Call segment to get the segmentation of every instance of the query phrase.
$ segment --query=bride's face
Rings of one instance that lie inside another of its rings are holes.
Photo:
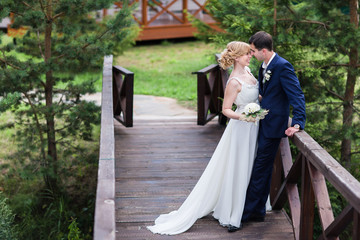
[[[246,54],[236,58],[236,60],[240,65],[244,66],[248,66],[250,63],[250,61],[252,57],[252,53],[250,52]]]

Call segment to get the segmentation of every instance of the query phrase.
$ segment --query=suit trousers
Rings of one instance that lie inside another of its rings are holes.
[[[257,155],[255,159],[251,177],[250,182],[248,186],[245,204],[242,219],[243,222],[246,222],[250,217],[254,216],[258,217],[265,216],[266,211],[265,206],[270,190],[271,179],[273,167],[274,160],[279,147],[280,142],[281,138],[266,138],[260,128],[258,139],[258,146]]]

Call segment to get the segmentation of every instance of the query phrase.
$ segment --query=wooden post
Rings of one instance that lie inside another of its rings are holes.
[[[142,0],[142,24],[145,26],[147,26],[148,22],[148,14],[147,9],[148,7],[147,0]]]
[[[187,24],[188,22],[187,16],[188,14],[188,0],[183,0],[183,4],[182,11],[183,20],[184,24]]]
[[[126,81],[125,90],[126,94],[125,99],[126,97],[126,103],[124,113],[124,122],[126,127],[132,127],[133,125],[133,101],[134,75],[133,73],[126,75]]]
[[[205,89],[206,75],[204,74],[198,74],[197,85],[197,93],[198,99],[197,103],[198,117],[197,124],[200,125],[205,125],[206,123],[205,103]]]
[[[282,173],[283,171],[281,153],[280,148],[280,146],[276,155],[273,167],[271,183],[270,192],[270,200],[272,206],[275,197],[279,191],[281,187],[282,181]]]
[[[360,213],[356,211],[354,211],[353,220],[353,229],[352,240],[360,240]]]
[[[324,176],[309,162],[308,165],[308,169],[310,174],[312,185],[317,203],[320,219],[323,231],[322,232],[322,233],[325,238],[325,230],[334,220],[334,218],[331,205],[327,188]]]
[[[315,201],[314,200],[314,194],[310,178],[310,175],[308,167],[308,161],[307,159],[303,159],[302,164],[302,182],[301,186],[302,190],[301,199],[301,208],[300,231],[300,239],[312,239],[313,237],[314,212]]]

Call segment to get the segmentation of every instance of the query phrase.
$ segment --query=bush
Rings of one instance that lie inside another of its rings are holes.
[[[13,240],[17,239],[16,226],[14,223],[14,220],[15,216],[10,208],[6,203],[7,199],[7,197],[6,199],[0,191],[0,239]]]

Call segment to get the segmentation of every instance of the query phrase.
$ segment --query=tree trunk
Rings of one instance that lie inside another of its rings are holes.
[[[358,63],[358,51],[356,46],[350,48],[349,55],[349,66],[348,70],[346,86],[344,100],[343,123],[343,127],[345,134],[342,141],[341,148],[341,161],[346,167],[350,167],[351,161],[351,136],[345,133],[352,127],[353,113],[353,108],[354,92],[356,81],[357,76],[355,71],[357,67]],[[349,0],[350,16],[350,22],[353,24],[355,28],[358,28],[359,21],[358,10],[358,0]]]
[[[47,167],[45,175],[46,186],[54,192],[57,192],[57,155],[55,133],[55,127],[54,114],[52,109],[53,101],[53,87],[54,83],[52,70],[50,70],[46,73],[45,96],[46,102],[46,106],[48,110],[46,114],[48,151],[47,158],[45,161]],[[49,64],[52,54],[51,48],[52,44],[51,36],[52,32],[52,0],[49,0],[47,6],[47,22],[45,32],[45,62]]]
[[[274,13],[273,18],[274,20],[273,33],[274,38],[277,34],[277,0],[274,0]]]

